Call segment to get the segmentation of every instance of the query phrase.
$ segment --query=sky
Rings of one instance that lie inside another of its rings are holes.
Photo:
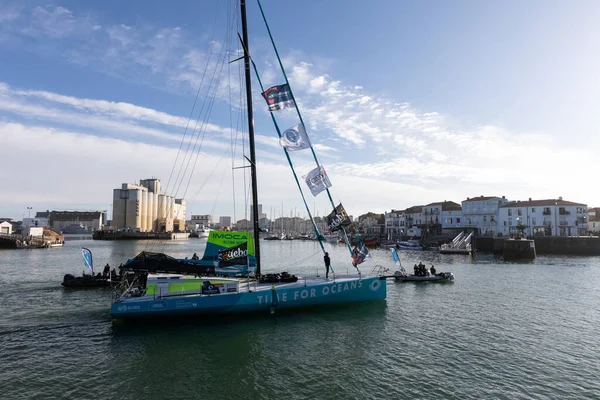
[[[491,1],[312,0],[293,2],[263,0],[263,8],[315,152],[331,181],[332,201],[341,202],[353,216],[446,200],[460,202],[473,196],[504,196],[512,200],[559,198],[600,207],[600,192],[593,183],[600,140],[600,27],[597,23],[599,1]],[[241,62],[231,62],[240,56],[238,10],[234,1],[58,1],[0,1],[0,216],[21,219],[31,212],[49,210],[111,210],[113,188],[157,176],[168,193],[186,199],[188,213],[232,216],[236,221],[248,216],[249,182],[243,156],[248,156]],[[259,201],[268,217],[306,215],[303,203],[255,78],[252,82],[258,177]],[[251,53],[265,87],[285,83],[255,0],[247,1]],[[315,215],[329,214],[332,205],[324,192],[314,198],[301,181],[308,206]],[[299,179],[316,166],[310,151],[295,151],[291,156]],[[293,109],[275,112],[281,130],[299,123],[298,117]]]

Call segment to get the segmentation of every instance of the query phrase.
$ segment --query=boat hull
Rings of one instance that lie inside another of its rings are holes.
[[[434,275],[424,276],[406,275],[398,274],[394,276],[395,280],[398,282],[440,282],[438,283],[447,282],[452,282],[454,279],[454,275],[450,272],[444,272]]]
[[[114,318],[137,318],[216,314],[263,313],[273,313],[278,310],[368,301],[385,300],[387,292],[386,279],[381,277],[371,278],[312,282],[306,285],[302,282],[280,285],[273,289],[211,295],[194,295],[157,298],[130,298],[112,303],[110,315]]]

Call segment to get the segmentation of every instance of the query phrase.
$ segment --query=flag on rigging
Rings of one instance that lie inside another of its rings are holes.
[[[291,91],[288,84],[274,86],[268,89],[264,92],[262,94],[266,101],[269,107],[269,111],[275,111],[283,109],[294,106],[295,104]]]
[[[371,258],[371,256],[367,248],[363,242],[359,237],[357,237],[357,241],[355,246],[352,252],[352,255],[353,263],[355,266],[365,261],[366,260]]]
[[[293,151],[305,149],[310,148],[310,142],[308,136],[304,127],[302,123],[287,129],[282,134],[280,138],[280,145],[289,151]]]
[[[90,271],[92,275],[94,274],[93,269],[93,265],[92,254],[90,250],[86,248],[82,248],[82,254],[84,262],[84,264]]]
[[[314,196],[317,196],[321,192],[327,188],[332,186],[323,167],[319,166],[311,171],[306,175],[303,178]]]
[[[330,232],[333,232],[339,230],[344,226],[350,225],[351,223],[350,219],[347,214],[342,204],[341,203],[326,217],[328,226]]]

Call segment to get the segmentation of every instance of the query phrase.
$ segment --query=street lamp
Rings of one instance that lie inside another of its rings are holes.
[[[29,207],[27,207],[28,211],[28,218],[30,218],[30,214],[32,207],[27,206]]]

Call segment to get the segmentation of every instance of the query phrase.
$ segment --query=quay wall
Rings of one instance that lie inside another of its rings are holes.
[[[546,236],[542,237],[530,237],[527,239],[533,239],[535,243],[536,253],[539,255],[573,255],[596,256],[600,256],[600,237],[575,237]],[[476,237],[474,241],[474,251],[481,252],[502,253],[504,248],[504,240],[507,238]]]

